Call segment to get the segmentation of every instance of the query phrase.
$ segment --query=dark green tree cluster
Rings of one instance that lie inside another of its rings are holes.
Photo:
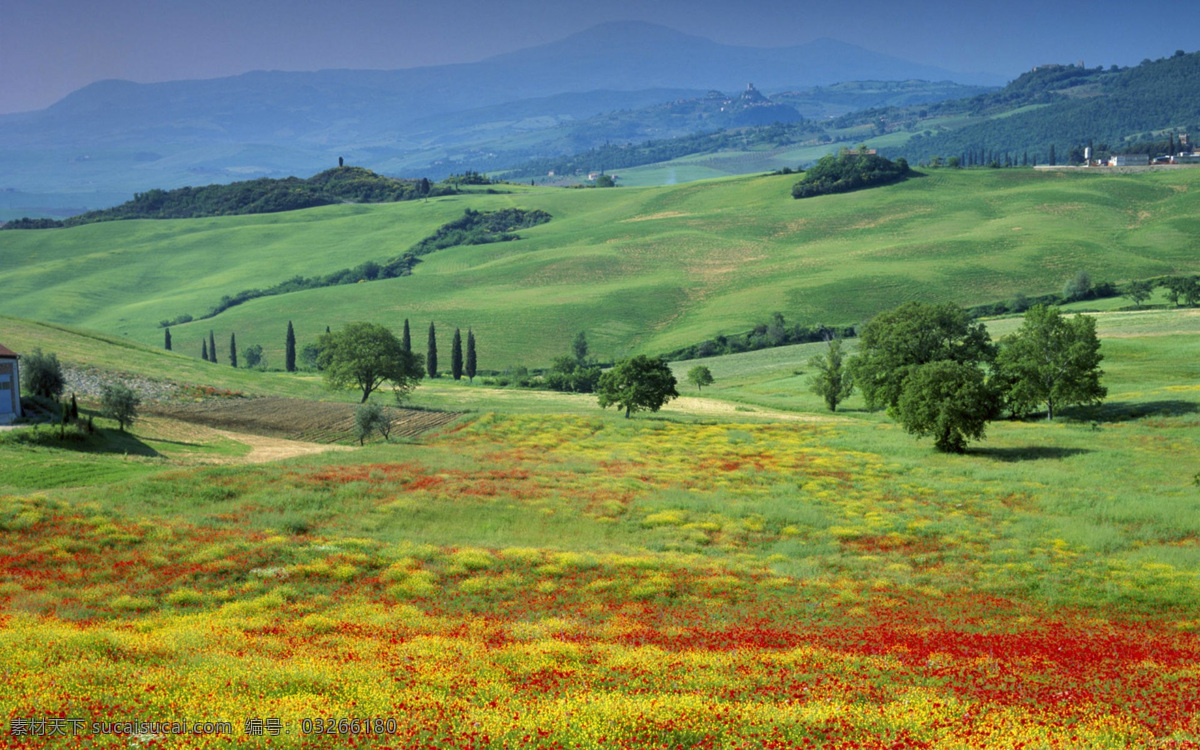
[[[1028,414],[1035,405],[1045,405],[1050,419],[1062,406],[1100,402],[1107,393],[1099,382],[1101,357],[1093,319],[1081,315],[1067,321],[1056,308],[1037,305],[1028,310],[1021,329],[995,347],[982,323],[972,321],[964,310],[952,304],[932,305],[914,301],[875,318],[864,328],[859,344],[860,354],[850,361],[850,372],[870,408],[883,408],[909,432],[919,437],[932,436],[939,451],[964,452],[968,440],[983,439],[988,421],[997,418],[1005,406],[1016,415]]]
[[[444,185],[431,186],[428,180],[401,180],[381,176],[363,168],[343,167],[325,171],[310,178],[262,179],[224,184],[181,188],[167,191],[156,189],[136,194],[133,200],[113,208],[88,212],[62,221],[26,219],[11,223],[5,228],[32,229],[79,225],[104,221],[131,219],[167,219],[271,213],[351,202],[360,203],[396,202],[452,193],[452,189]]]
[[[1179,306],[1185,305],[1191,307],[1200,306],[1200,278],[1193,276],[1164,277],[1158,285],[1165,290],[1166,294],[1172,305]]]
[[[898,182],[907,178],[913,174],[903,157],[894,162],[876,154],[864,153],[861,148],[857,154],[845,150],[837,156],[827,155],[805,172],[803,178],[792,187],[792,196],[796,199],[829,194],[841,193]]]
[[[572,342],[571,353],[555,359],[543,379],[544,385],[552,390],[563,392],[590,393],[595,391],[601,375],[601,368],[588,354],[588,345],[585,332],[580,331]]]
[[[810,326],[800,324],[788,325],[782,313],[774,312],[769,321],[755,325],[748,333],[727,336],[723,334],[697,344],[667,352],[664,357],[671,361],[710,357],[794,344],[820,342],[832,337],[849,338],[856,336],[855,328],[851,326],[831,327],[819,324]]]

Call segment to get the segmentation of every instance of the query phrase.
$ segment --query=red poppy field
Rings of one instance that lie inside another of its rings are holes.
[[[1180,525],[1175,507],[1192,508],[1186,492],[1159,491],[1161,508],[1134,518],[1121,502],[1139,478],[1120,486],[1086,469],[1098,458],[1073,445],[1109,446],[1149,468],[1196,458],[1192,421],[1164,420],[1160,426],[1044,427],[1065,458],[1030,468],[974,456],[932,458],[881,423],[732,424],[536,415],[483,415],[422,441],[256,466],[171,469],[119,484],[0,498],[0,747],[220,747],[231,746],[495,748],[1089,748],[1200,747],[1200,580],[1183,562],[1197,549],[1196,519]],[[996,438],[1020,443],[1036,425]]]

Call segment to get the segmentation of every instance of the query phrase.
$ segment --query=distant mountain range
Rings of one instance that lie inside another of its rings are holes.
[[[404,154],[423,153],[422,164],[458,157],[462,145],[526,133],[612,111],[640,109],[679,99],[702,97],[710,90],[741,91],[751,82],[764,91],[799,89],[857,80],[922,80],[994,84],[995,78],[923,66],[827,38],[787,48],[733,47],[644,22],[607,23],[557,42],[472,63],[389,71],[254,72],[228,78],[148,84],[106,80],[87,86],[42,111],[0,117],[0,188],[29,192],[123,192],[316,171],[344,156],[353,163],[388,172],[405,165]]]

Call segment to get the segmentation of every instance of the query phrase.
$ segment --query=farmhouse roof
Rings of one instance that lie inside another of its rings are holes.
[[[19,355],[9,349],[2,344],[0,344],[0,358],[15,358]]]

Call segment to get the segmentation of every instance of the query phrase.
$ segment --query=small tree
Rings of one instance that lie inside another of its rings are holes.
[[[233,368],[237,368],[238,365],[237,350],[235,335],[231,333],[230,346],[230,363]]]
[[[209,361],[207,342],[206,340],[202,339],[202,360]]]
[[[1150,281],[1132,281],[1128,285],[1124,296],[1128,297],[1136,305],[1139,309],[1142,303],[1151,297],[1153,286]]]
[[[472,384],[477,371],[476,350],[475,338],[471,329],[469,327],[467,341],[467,347],[465,367],[465,372]]]
[[[384,327],[372,323],[359,322],[347,324],[340,332],[323,334],[318,341],[320,352],[318,362],[330,388],[357,388],[363,392],[361,403],[365,403],[373,391],[390,381],[398,400],[403,399],[419,382],[421,375],[419,364],[412,352],[405,352],[394,335]]]
[[[296,372],[296,341],[292,321],[289,321],[286,334],[285,345],[285,368],[287,372]]]
[[[320,370],[319,362],[320,352],[320,347],[313,343],[304,345],[300,352],[300,361],[308,370]]]
[[[676,387],[676,380],[664,359],[639,355],[622,361],[600,377],[597,390],[599,407],[604,408],[614,405],[624,408],[626,419],[634,412],[645,409],[655,412],[671,399],[679,396]]]
[[[822,398],[830,411],[836,411],[837,405],[853,394],[853,380],[845,364],[840,339],[834,338],[829,341],[827,352],[813,357],[808,364],[817,370],[809,381],[810,390]]]
[[[1085,272],[1081,271],[1072,278],[1067,281],[1064,285],[1062,296],[1065,301],[1076,301],[1088,298],[1091,294],[1092,290],[1092,283],[1089,275]]]
[[[585,361],[588,355],[588,343],[584,331],[580,331],[572,342],[572,349],[576,360],[581,363]]]
[[[26,388],[30,394],[40,397],[58,399],[63,393],[65,389],[65,382],[61,366],[55,353],[46,354],[39,348],[35,348],[31,353],[23,357],[21,367]]]
[[[165,350],[170,351],[172,350],[172,340],[171,333],[169,327],[165,329],[164,338],[164,346]]]
[[[968,439],[980,440],[985,436],[986,422],[997,414],[998,402],[996,394],[985,382],[982,371],[976,366],[948,360],[939,360],[916,367],[906,379],[894,413],[906,431],[919,437],[933,435],[936,449],[945,452],[964,453]]]
[[[395,414],[393,410],[386,406],[381,406],[381,417],[377,422],[376,427],[384,438],[386,442],[390,442],[390,434],[394,426]]]
[[[431,321],[428,334],[427,342],[426,365],[426,374],[432,379],[438,376],[438,365],[436,336],[434,323]]]
[[[996,363],[1000,382],[1006,383],[1008,400],[1015,413],[1025,413],[1035,405],[1045,403],[1048,419],[1053,420],[1056,408],[1073,404],[1099,403],[1108,393],[1100,383],[1100,343],[1095,331],[1095,319],[1089,316],[1077,315],[1072,319],[1065,319],[1057,308],[1037,305],[1027,310],[1021,329],[1003,341]]]
[[[381,424],[384,420],[383,410],[379,405],[373,402],[359,403],[355,411],[355,436],[360,440],[360,446],[364,444],[365,439],[374,431],[381,428]]]
[[[73,393],[71,397],[70,406],[70,412],[72,420],[77,420],[79,417],[78,405],[77,404],[76,395]]]
[[[713,385],[714,379],[710,370],[706,365],[696,365],[689,370],[687,374],[687,380],[698,388],[698,392],[701,391],[703,386]]]
[[[131,425],[136,421],[140,404],[140,397],[126,385],[118,383],[116,384],[107,384],[102,388],[101,404],[104,414],[110,418],[118,421],[120,430],[124,433],[126,425]]]
[[[266,367],[266,362],[262,345],[256,344],[247,348],[244,352],[245,363],[247,368]]]
[[[402,346],[405,351],[412,351],[411,337],[410,330],[409,320],[405,318],[402,339]]]
[[[209,339],[208,343],[209,361],[213,363],[217,363],[217,359],[215,343],[215,338],[213,330],[210,329]]]
[[[460,329],[456,328],[452,341],[451,364],[451,372],[454,380],[461,380],[463,372],[463,356],[462,339]]]

